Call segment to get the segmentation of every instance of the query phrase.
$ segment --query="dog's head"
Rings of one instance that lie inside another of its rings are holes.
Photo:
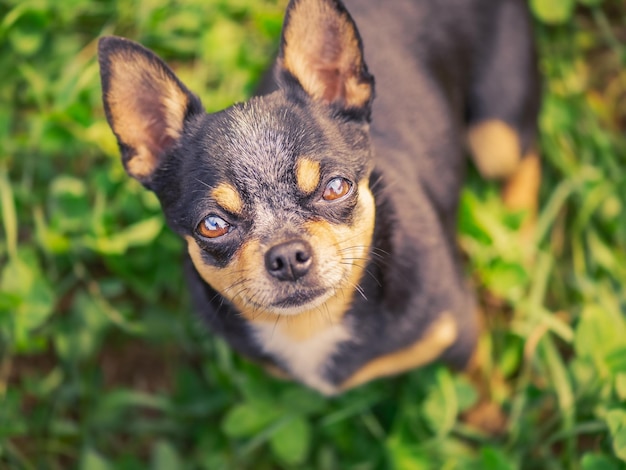
[[[369,188],[372,163],[368,127],[374,83],[364,63],[360,38],[351,17],[337,0],[294,0],[287,10],[276,71],[279,90],[213,114],[205,114],[199,99],[188,90],[156,55],[136,43],[116,37],[101,38],[99,49],[104,104],[107,118],[118,140],[126,171],[158,195],[170,226],[186,239],[191,259],[202,278],[246,315],[280,314],[289,315],[331,306],[333,302],[350,302],[367,262],[375,218],[374,200]]]

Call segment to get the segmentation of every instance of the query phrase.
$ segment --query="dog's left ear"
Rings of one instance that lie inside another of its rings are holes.
[[[295,81],[312,99],[352,112],[363,112],[368,119],[374,92],[374,78],[369,73],[363,58],[363,50],[360,36],[353,20],[343,5],[339,0],[291,0],[287,8],[283,29],[278,60],[278,78],[283,87],[288,86]]]

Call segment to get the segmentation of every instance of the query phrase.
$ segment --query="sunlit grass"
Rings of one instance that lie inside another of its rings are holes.
[[[497,186],[472,176],[465,189],[461,206],[459,242],[468,256],[467,271],[479,292],[486,328],[480,343],[480,367],[469,377],[435,365],[396,379],[376,382],[329,401],[292,383],[277,381],[232,353],[223,342],[208,335],[191,313],[182,276],[182,244],[164,225],[157,200],[124,174],[113,137],[103,118],[95,54],[96,36],[114,33],[134,38],[164,56],[211,111],[248,96],[274,53],[285,2],[208,0],[121,2],[83,0],[24,2],[0,1],[0,403],[0,468],[163,469],[317,468],[324,469],[617,469],[626,468],[626,238],[626,7],[618,0],[563,0],[533,2],[545,95],[539,143],[544,175],[534,238],[519,233],[520,216],[504,210]]]

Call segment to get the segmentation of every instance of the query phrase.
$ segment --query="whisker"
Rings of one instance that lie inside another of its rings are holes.
[[[194,177],[195,180],[200,183],[207,187],[207,188],[212,189],[212,187],[208,184],[205,182],[201,180],[196,177]]]
[[[372,247],[372,251],[382,255],[390,256],[390,253],[383,249],[378,247]]]
[[[374,274],[369,270],[365,269],[365,273],[369,275],[379,287],[382,287],[382,284]]]
[[[352,284],[355,289],[363,298],[367,303],[368,299],[362,287],[358,284]]]
[[[370,184],[370,188],[368,189],[373,192],[376,188],[376,187],[382,183],[383,179],[383,175],[379,175],[377,179],[375,181]]]
[[[274,325],[273,325],[271,338],[273,338],[275,332],[279,322],[281,321],[282,317],[281,315],[274,315],[276,316],[276,320],[274,321]]]

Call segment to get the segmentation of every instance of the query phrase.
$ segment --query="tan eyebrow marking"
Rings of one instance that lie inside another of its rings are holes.
[[[243,201],[238,191],[231,185],[227,183],[221,183],[211,191],[211,195],[220,206],[231,213],[240,214],[243,210]]]
[[[321,166],[319,162],[310,159],[306,157],[302,157],[297,161],[296,172],[296,179],[299,189],[305,194],[311,194],[318,186],[321,176]]]

